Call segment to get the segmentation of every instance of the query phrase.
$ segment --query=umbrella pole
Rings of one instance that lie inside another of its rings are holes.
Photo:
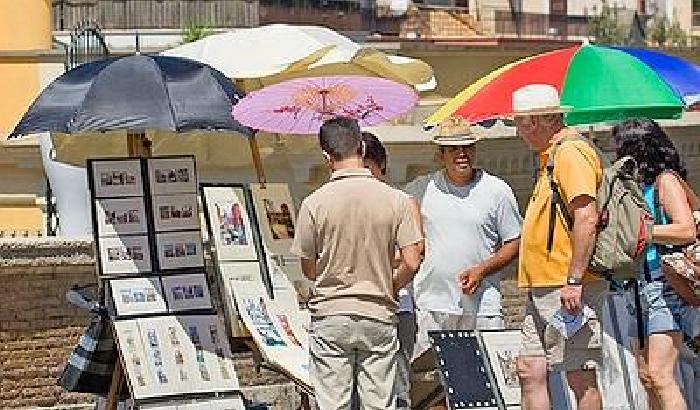
[[[248,139],[252,156],[253,162],[258,180],[258,181],[263,189],[266,183],[266,179],[257,141],[254,134]]]
[[[144,130],[137,131],[133,131],[129,130],[131,131],[127,131],[127,149],[129,157],[151,157],[151,141],[146,138],[146,134]]]

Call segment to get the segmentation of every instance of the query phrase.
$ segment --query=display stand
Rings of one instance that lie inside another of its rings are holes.
[[[295,290],[290,283],[286,287],[268,252],[277,253],[281,249],[289,249],[294,233],[294,211],[288,189],[285,184],[201,184],[201,192],[209,234],[211,250],[221,284],[220,288],[233,337],[242,338],[247,346],[253,351],[257,366],[263,366],[284,375],[295,383],[302,392],[304,408],[308,408],[311,385],[308,370],[308,336],[299,324],[298,305]]]
[[[213,308],[205,271],[197,198],[196,170],[193,156],[151,157],[144,133],[129,133],[129,150],[133,157],[117,159],[89,160],[88,164],[98,280],[102,300],[108,308],[119,353],[106,403],[108,409],[115,409],[124,385],[128,386],[130,396],[138,407],[178,409],[195,409],[204,401],[212,408],[244,409],[224,325],[219,320]]]

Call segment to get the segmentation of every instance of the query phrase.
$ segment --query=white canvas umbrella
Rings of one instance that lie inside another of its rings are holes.
[[[254,28],[234,30],[220,34],[212,35],[198,41],[186,44],[164,51],[163,55],[185,57],[209,64],[235,80],[243,80],[246,91],[292,78],[306,76],[337,75],[346,75],[350,74],[379,76],[408,84],[415,87],[417,91],[429,91],[435,88],[436,84],[431,67],[422,61],[406,57],[388,55],[380,51],[363,47],[333,30],[317,26],[296,26],[281,24],[274,24]]]

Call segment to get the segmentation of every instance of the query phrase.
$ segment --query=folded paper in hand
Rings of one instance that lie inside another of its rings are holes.
[[[595,313],[588,305],[584,305],[582,311],[577,314],[571,314],[562,308],[556,311],[550,321],[550,324],[558,330],[567,339],[574,335],[578,331],[579,331],[590,318],[595,317]]]

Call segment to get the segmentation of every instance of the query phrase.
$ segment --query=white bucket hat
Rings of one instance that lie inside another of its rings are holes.
[[[571,111],[572,107],[568,106],[561,106],[558,90],[554,86],[547,84],[531,84],[517,89],[512,96],[513,111],[508,115],[512,117],[540,115],[564,113]]]

